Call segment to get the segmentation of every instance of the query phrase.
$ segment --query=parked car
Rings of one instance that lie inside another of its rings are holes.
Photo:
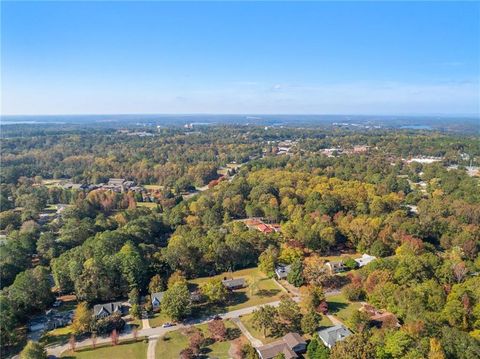
[[[176,325],[173,323],[166,322],[168,323],[164,323],[162,326],[162,328],[166,328],[171,327]]]

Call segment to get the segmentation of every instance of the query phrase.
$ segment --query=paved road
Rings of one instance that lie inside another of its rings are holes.
[[[196,319],[188,320],[181,324],[166,328],[159,327],[151,328],[142,328],[138,333],[138,337],[147,337],[152,341],[163,336],[168,332],[177,330],[192,325],[196,325],[206,323],[213,319],[214,315]],[[218,315],[223,319],[228,319],[237,318],[243,315],[249,314],[263,306],[267,305],[278,306],[281,301],[272,302],[228,312]],[[58,357],[65,351],[69,350],[69,344],[67,343],[63,345],[58,345],[47,348],[48,355],[54,355]],[[92,345],[90,338],[76,342],[76,348],[80,348]],[[132,331],[126,332],[120,334],[119,338],[121,341],[134,338],[133,337]],[[109,343],[111,338],[107,337],[97,337],[97,344]],[[154,354],[155,347],[154,344],[149,344],[149,349],[151,345]],[[293,300],[298,301],[301,299],[297,297]]]

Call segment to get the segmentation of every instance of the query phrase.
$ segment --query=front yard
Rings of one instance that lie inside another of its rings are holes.
[[[192,313],[190,317],[200,318],[215,314],[223,313],[249,307],[268,303],[280,300],[281,295],[284,294],[283,289],[272,279],[268,278],[256,268],[249,268],[230,273],[224,273],[211,277],[205,277],[194,279],[189,281],[190,290],[194,290],[210,279],[217,277],[223,279],[224,277],[231,278],[244,278],[246,281],[246,287],[231,292],[229,296],[229,301],[224,305],[213,305],[206,303],[192,305]],[[150,327],[156,327],[171,320],[161,313],[156,313],[153,318],[149,319]]]
[[[158,340],[156,348],[156,359],[177,359],[182,350],[188,347],[189,343],[188,337],[184,334],[184,330],[179,330],[167,333],[164,337]],[[206,344],[201,351],[201,358],[213,358],[226,359],[231,357],[228,352],[230,348],[232,341],[241,336],[240,330],[230,321],[224,321],[226,327],[228,331],[228,340],[212,342],[213,341],[207,339]],[[206,338],[209,338],[208,324],[197,325],[196,327],[201,330]]]
[[[132,359],[145,359],[147,355],[147,351],[148,343],[141,341],[134,342],[130,341],[127,341],[116,346],[112,346],[111,344],[98,345],[96,349],[90,347],[85,349],[79,349],[75,352],[69,351],[62,354],[62,358],[77,359],[95,359],[99,358]]]

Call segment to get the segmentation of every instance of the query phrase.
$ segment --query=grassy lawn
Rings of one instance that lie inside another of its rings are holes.
[[[138,207],[155,208],[156,208],[158,204],[154,202],[138,202],[136,203]]]
[[[360,253],[355,253],[353,254],[344,255],[338,256],[323,256],[320,258],[327,260],[331,262],[335,262],[342,261],[348,258],[349,257],[353,259],[361,257],[363,255]]]
[[[183,334],[181,329],[167,334],[157,342],[156,351],[156,359],[178,359],[180,351],[188,347],[189,343],[188,337]],[[225,325],[229,331],[230,340],[227,340],[219,342],[213,342],[207,341],[207,345],[202,350],[202,357],[226,358],[230,357],[228,353],[231,344],[231,340],[238,338],[241,334],[238,328],[230,321],[224,321]],[[209,338],[208,325],[206,324],[203,324],[196,327],[201,330],[205,336],[205,338]]]
[[[156,347],[156,353],[155,357],[159,359],[175,359],[179,357],[179,352],[188,346],[188,338],[182,334],[180,330],[169,332],[163,337],[158,340]]]
[[[256,268],[249,268],[230,273],[224,273],[214,276],[223,279],[224,277],[245,278],[247,283],[247,287],[232,292],[231,299],[227,306],[222,309],[229,311],[235,310],[279,300],[283,293],[282,290],[272,279],[268,278]],[[196,287],[213,277],[204,277],[189,281],[192,287]]]
[[[332,326],[333,326],[333,324],[327,316],[323,315],[322,314],[322,319],[319,324],[321,329],[322,328]]]
[[[360,302],[350,302],[341,294],[333,296],[327,297],[328,306],[330,314],[337,316],[340,320],[345,321],[349,319],[354,312],[358,310],[361,306]]]
[[[42,184],[48,188],[54,187],[59,185],[62,181],[67,181],[64,179],[43,179],[42,182]]]
[[[143,341],[133,342],[130,341],[125,343],[121,343],[116,346],[111,346],[110,344],[103,346],[99,346],[95,349],[90,348],[84,349],[79,349],[75,352],[68,351],[62,354],[62,358],[79,359],[113,358],[118,359],[146,359],[148,343],[144,343]]]
[[[264,336],[263,331],[260,331],[254,328],[253,325],[252,318],[253,320],[253,313],[245,315],[244,315],[240,317],[241,321],[250,333],[251,335],[260,340],[265,344],[267,344],[274,341],[278,339],[279,338],[269,337],[267,332],[267,336]]]
[[[149,318],[149,323],[152,328],[155,327],[161,326],[163,324],[170,321],[168,317],[162,313],[160,312],[157,313],[156,312],[152,318]]]
[[[45,333],[40,339],[40,342],[47,346],[49,345],[65,343],[68,342],[72,332],[70,326],[66,326],[68,327],[58,328],[53,330]]]

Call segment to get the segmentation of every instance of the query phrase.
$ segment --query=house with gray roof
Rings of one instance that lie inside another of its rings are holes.
[[[275,273],[277,277],[279,280],[286,279],[291,268],[291,265],[278,264],[275,268]]]
[[[125,310],[125,308],[122,302],[110,302],[112,303],[99,304],[95,305],[93,309],[94,316],[97,320],[98,319],[104,318],[117,313],[121,315],[123,315]]]
[[[352,332],[343,325],[340,324],[318,331],[318,335],[324,344],[326,346],[331,349],[335,344],[336,342],[344,340],[348,336],[352,335]]]
[[[227,289],[232,290],[239,289],[245,287],[245,283],[246,283],[244,278],[236,278],[234,279],[226,279],[222,280],[222,283]]]
[[[296,333],[288,333],[281,339],[266,345],[261,346],[256,349],[258,354],[261,359],[271,359],[276,357],[281,353],[287,359],[299,358],[298,354],[305,352],[307,344],[303,337]]]
[[[165,292],[156,292],[151,295],[151,299],[152,307],[155,309],[159,308]]]

